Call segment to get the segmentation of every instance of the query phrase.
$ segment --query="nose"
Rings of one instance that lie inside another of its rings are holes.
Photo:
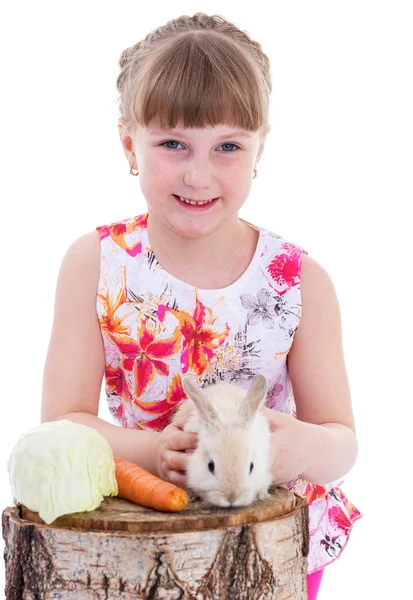
[[[226,494],[226,496],[227,500],[232,503],[237,499],[237,493],[234,491],[232,491]]]
[[[213,177],[212,168],[205,159],[199,159],[191,162],[191,164],[186,169],[184,177],[184,183],[189,187],[191,187],[196,190],[202,190],[209,189],[213,182]]]

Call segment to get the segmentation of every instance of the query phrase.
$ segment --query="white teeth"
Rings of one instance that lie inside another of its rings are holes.
[[[200,202],[198,202],[181,197],[179,197],[181,201],[182,201],[188,204],[197,205],[202,205],[207,203],[212,202],[213,199]]]

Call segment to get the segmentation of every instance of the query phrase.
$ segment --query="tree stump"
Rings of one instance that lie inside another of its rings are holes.
[[[45,524],[38,515],[21,505],[3,510],[2,522],[5,544],[6,600],[95,600],[99,599],[206,600],[305,600],[307,596],[306,574],[309,545],[308,506],[305,500],[283,488],[273,488],[268,499],[259,500],[246,507],[230,508],[210,507],[193,498],[183,511],[176,513],[159,512],[115,497],[107,497],[97,510],[58,517],[51,525]]]

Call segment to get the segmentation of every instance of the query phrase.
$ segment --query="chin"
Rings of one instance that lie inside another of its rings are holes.
[[[240,496],[240,498],[236,500],[234,504],[233,505],[234,507],[241,506],[246,506],[252,504],[256,498],[257,494],[257,492],[253,491],[249,492],[246,492]]]
[[[259,491],[253,490],[244,491],[234,503],[230,503],[223,493],[218,489],[213,490],[203,487],[201,489],[200,485],[192,484],[189,482],[189,487],[205,504],[222,507],[232,507],[247,506],[253,503],[257,496],[258,492]]]
[[[206,493],[203,495],[203,499],[206,504],[225,508],[230,506],[230,505],[229,501],[224,498],[220,493],[216,492],[217,493]]]
[[[251,491],[245,492],[233,503],[230,503],[221,492],[217,491],[202,492],[202,497],[205,502],[212,505],[222,507],[234,507],[247,506],[253,503],[256,497],[256,492]]]
[[[189,217],[186,218],[181,216],[174,218],[169,218],[169,221],[176,232],[185,237],[195,239],[208,235],[216,231],[220,228],[220,224],[216,218],[211,218],[205,215],[203,219],[196,220]]]

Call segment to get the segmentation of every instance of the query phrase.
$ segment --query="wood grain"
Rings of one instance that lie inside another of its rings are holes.
[[[309,544],[308,507],[305,500],[282,488],[276,488],[269,499],[257,502],[250,506],[231,509],[205,506],[199,501],[192,501],[181,513],[163,513],[116,498],[108,498],[94,511],[62,517],[50,525],[39,522],[39,515],[22,506],[4,509],[2,521],[5,544],[6,586],[6,600],[145,600],[303,600],[307,598],[306,579]]]
[[[100,506],[93,511],[72,514],[60,517],[53,522],[54,527],[69,527],[79,529],[113,531],[128,531],[133,533],[150,532],[171,532],[201,530],[235,526],[275,519],[283,516],[292,512],[296,505],[296,496],[283,488],[276,488],[270,491],[270,498],[265,500],[257,500],[249,506],[230,508],[224,508],[213,506],[207,506],[199,500],[191,500],[186,508],[176,513],[162,512],[147,508],[117,497],[106,497]],[[38,514],[19,504],[21,518],[40,524],[45,524]]]

